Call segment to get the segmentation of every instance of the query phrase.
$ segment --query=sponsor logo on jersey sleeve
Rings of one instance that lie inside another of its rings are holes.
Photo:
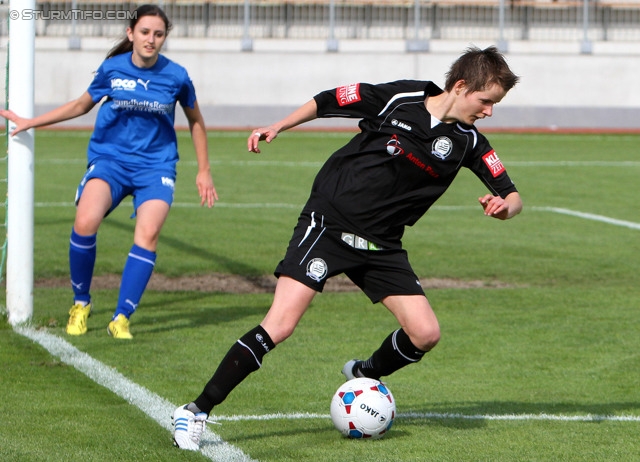
[[[361,101],[361,97],[359,91],[359,83],[342,86],[337,88],[336,93],[336,98],[339,105],[343,106]]]
[[[494,150],[491,150],[482,157],[483,160],[491,172],[494,178],[506,171],[502,163],[497,154]]]

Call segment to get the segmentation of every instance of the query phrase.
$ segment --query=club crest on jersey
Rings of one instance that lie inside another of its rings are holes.
[[[494,150],[491,150],[482,157],[483,160],[491,172],[491,173],[494,178],[498,176],[505,171],[505,169],[502,163],[497,154]]]
[[[447,158],[450,154],[452,150],[452,141],[448,137],[444,136],[440,136],[433,142],[432,147],[432,155],[438,158],[443,160]]]
[[[387,153],[392,156],[396,156],[404,154],[404,150],[403,149],[400,145],[400,143],[396,135],[393,135],[386,145]]]
[[[319,282],[327,276],[328,271],[326,263],[323,259],[319,258],[314,258],[308,263],[307,267],[307,271],[306,275],[315,281]]]
[[[336,98],[339,105],[343,106],[361,101],[361,98],[359,91],[359,83],[351,84],[339,87],[336,90]]]

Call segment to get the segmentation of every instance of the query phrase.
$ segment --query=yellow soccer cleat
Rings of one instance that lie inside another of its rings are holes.
[[[117,339],[132,339],[133,337],[129,330],[129,319],[124,316],[123,314],[119,314],[116,318],[109,323],[107,329],[109,334],[113,337]]]
[[[87,319],[91,313],[91,303],[84,305],[81,303],[75,303],[71,308],[69,312],[70,316],[66,328],[66,333],[70,335],[84,335],[87,331]]]

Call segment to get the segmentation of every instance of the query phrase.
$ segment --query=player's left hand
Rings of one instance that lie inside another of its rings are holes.
[[[199,171],[196,178],[196,183],[201,200],[201,206],[205,205],[205,202],[209,208],[213,207],[213,206],[218,199],[218,196],[213,182],[212,177],[209,171]]]
[[[480,203],[484,210],[484,215],[504,220],[508,218],[509,207],[507,203],[504,199],[499,196],[494,196],[490,194],[485,195],[485,196],[478,198],[479,203]]]

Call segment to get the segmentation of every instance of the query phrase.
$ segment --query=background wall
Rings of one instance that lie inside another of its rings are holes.
[[[209,128],[246,128],[267,124],[282,117],[321,90],[359,81],[377,83],[404,78],[432,80],[443,86],[445,73],[451,64],[471,42],[431,41],[428,53],[407,53],[405,41],[340,41],[338,52],[327,52],[327,43],[321,40],[255,40],[252,52],[242,52],[240,40],[174,39],[170,37],[164,51],[169,58],[186,67],[196,87],[199,102]],[[594,42],[592,54],[580,54],[580,43],[568,42],[554,43],[508,42],[507,58],[513,71],[521,77],[521,81],[496,108],[492,118],[478,122],[479,128],[602,129],[619,129],[632,130],[640,128],[640,46],[636,43]],[[36,113],[40,113],[79,96],[88,86],[97,68],[115,41],[102,38],[82,38],[82,50],[68,51],[68,39],[48,37],[36,41],[36,82],[35,91]],[[356,121],[333,119],[312,122],[309,127],[355,127]],[[95,108],[90,115],[64,123],[68,126],[90,126],[95,116]],[[177,125],[185,126],[184,116],[178,110]],[[492,44],[488,43],[473,43],[481,48]]]

